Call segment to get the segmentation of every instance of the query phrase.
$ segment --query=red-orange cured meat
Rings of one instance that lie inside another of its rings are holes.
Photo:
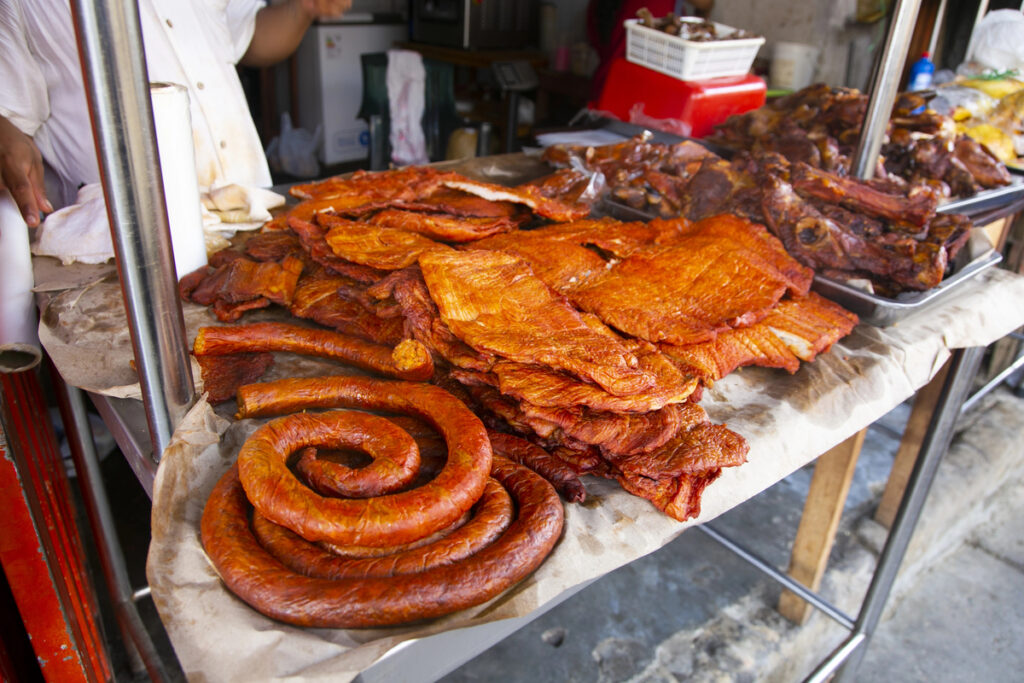
[[[415,478],[420,462],[418,447],[412,437],[401,428],[385,418],[361,412],[347,411],[346,432],[332,445],[337,448],[348,448],[363,452],[373,458],[373,462],[364,467],[352,468],[316,457],[316,449],[305,448],[296,464],[296,469],[319,494],[357,498],[369,498],[400,490]]]
[[[425,346],[413,340],[405,340],[393,349],[330,331],[313,329],[285,323],[264,322],[238,326],[204,327],[198,331],[193,350],[195,356],[259,352],[291,352],[332,359],[396,378],[417,381],[429,379],[435,372],[432,359]]]
[[[428,214],[396,209],[387,209],[378,213],[368,221],[373,224],[384,227],[399,229],[417,233],[436,240],[451,242],[469,242],[493,235],[508,232],[516,228],[518,224],[510,218],[502,217],[461,217],[439,214]]]
[[[482,423],[464,404],[446,391],[431,385],[372,380],[356,377],[325,377],[305,379],[294,378],[244,386],[238,392],[239,418],[288,413],[315,407],[350,407],[407,414],[427,420],[444,436],[448,449],[448,459],[443,469],[433,480],[416,489],[370,499],[324,498],[305,487],[287,468],[287,455],[308,446],[328,446],[346,430],[344,417],[333,414],[295,414],[269,422],[252,435],[239,452],[239,472],[250,501],[268,519],[294,530],[308,540],[371,546],[396,545],[411,542],[452,524],[480,498],[490,466],[491,447]]]
[[[565,499],[571,502],[582,502],[586,496],[586,490],[577,475],[567,463],[534,444],[514,435],[488,430],[494,456],[501,456],[530,468],[551,483]]]
[[[353,558],[343,557],[306,541],[296,534],[257,515],[253,517],[253,531],[265,549],[294,571],[313,577],[327,579],[381,577],[418,573],[431,568],[463,560],[496,540],[510,525],[514,516],[512,500],[499,482],[489,479],[483,495],[472,518],[460,527],[427,544],[382,556]]]
[[[564,518],[561,502],[551,485],[525,467],[497,457],[491,475],[508,489],[517,506],[517,518],[497,540],[464,560],[417,573],[392,577],[332,580],[305,576],[287,568],[260,545],[248,522],[250,507],[236,467],[231,468],[214,488],[205,508],[201,523],[201,541],[219,576],[233,593],[266,616],[294,625],[324,628],[363,628],[387,626],[435,617],[480,604],[500,594],[533,572],[550,552],[561,534]]]

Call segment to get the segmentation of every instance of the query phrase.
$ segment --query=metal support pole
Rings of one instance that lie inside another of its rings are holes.
[[[948,0],[941,0],[936,13],[935,22],[929,39],[928,52],[934,57],[936,53],[938,41],[944,23]]]
[[[155,136],[137,4],[118,0],[72,0],[71,4],[107,209],[139,378],[156,460],[169,442],[174,429],[195,398],[181,306],[177,294],[168,220]]]
[[[868,104],[859,142],[852,159],[851,172],[857,178],[870,179],[873,175],[887,128],[920,5],[920,0],[897,0],[880,60],[869,91]]]
[[[756,554],[748,550],[708,525],[704,524],[694,528],[703,532],[750,564],[788,589],[831,618],[845,628],[852,630],[855,624],[853,619],[838,608],[825,600],[818,594],[778,569]]]
[[[877,627],[938,467],[951,441],[960,408],[970,388],[984,352],[983,346],[955,350],[950,360],[949,370],[904,495],[881,555],[856,623],[855,634],[862,634],[869,640]],[[863,646],[853,648],[836,677],[836,683],[855,680],[856,671],[867,648]],[[831,658],[819,666],[812,678],[834,663]]]
[[[132,589],[105,488],[85,405],[81,390],[66,384],[60,377],[55,368],[51,368],[55,388],[84,503],[96,543],[101,567],[110,593],[116,619],[130,653],[138,656],[151,681],[164,681],[170,679],[134,602],[136,593]]]
[[[372,114],[369,119],[370,149],[369,165],[371,171],[375,171],[386,170],[388,162],[386,158],[385,151],[388,143],[384,127],[383,116],[379,114]]]
[[[516,152],[518,132],[518,112],[520,96],[518,91],[510,90],[506,92],[507,100],[507,109],[506,128],[505,153],[511,153]]]

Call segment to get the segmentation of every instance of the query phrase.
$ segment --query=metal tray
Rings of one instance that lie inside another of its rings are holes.
[[[973,196],[959,199],[952,200],[939,206],[937,210],[940,214],[958,213],[970,216],[991,209],[1005,206],[1017,199],[1024,198],[1024,177],[1014,173],[1011,177],[1011,183],[1005,186],[979,192]]]
[[[975,247],[977,255],[972,259],[967,251],[972,248],[972,244],[967,245],[958,257],[951,272],[936,288],[923,292],[906,292],[891,298],[869,293],[841,281],[815,275],[813,289],[823,296],[832,300],[858,315],[862,321],[881,327],[888,326],[910,315],[929,308],[941,302],[960,285],[1000,262],[1003,256],[993,249],[983,231],[976,228],[972,243],[977,239],[981,246]],[[653,216],[605,197],[595,208],[596,215],[609,216],[623,221],[650,220]]]
[[[906,292],[892,298],[871,294],[842,282],[816,275],[812,286],[813,290],[858,315],[862,321],[881,327],[887,326],[939,304],[964,283],[1002,261],[1002,254],[993,249],[976,257],[945,279],[933,289],[922,292]]]

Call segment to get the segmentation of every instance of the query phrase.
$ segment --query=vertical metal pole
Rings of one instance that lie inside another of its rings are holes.
[[[102,476],[93,436],[81,390],[65,384],[55,367],[50,367],[61,413],[83,500],[96,543],[101,567],[113,602],[114,613],[130,655],[138,655],[151,681],[166,681],[170,678],[134,602],[135,593],[132,588]],[[133,667],[139,669],[133,660]]]
[[[507,99],[507,112],[506,129],[505,152],[511,153],[516,152],[518,132],[518,120],[519,92],[510,90],[506,92]]]
[[[897,0],[877,70],[869,91],[868,104],[859,142],[852,159],[851,172],[856,178],[869,179],[873,176],[891,113],[920,5],[920,0]]]
[[[385,158],[385,151],[388,143],[385,133],[382,115],[378,114],[370,115],[369,122],[370,146],[370,170],[374,171],[378,171],[386,169],[387,165]]]
[[[176,287],[168,221],[154,129],[137,3],[118,0],[72,0],[71,4],[110,224],[143,398],[156,460],[168,443],[175,427],[193,402],[194,394],[184,324]]]
[[[960,408],[970,389],[984,351],[983,346],[955,350],[950,361],[949,371],[908,483],[907,488],[881,555],[856,623],[855,634],[864,634],[869,641],[879,622],[941,459],[949,447]],[[856,671],[866,651],[867,647],[855,647],[835,678],[836,683],[855,680]]]
[[[493,127],[491,123],[484,121],[479,124],[476,152],[476,156],[482,157],[490,155],[492,132],[493,134]]]
[[[941,0],[936,13],[935,21],[929,41],[928,51],[932,56],[934,60],[939,36],[944,23],[945,16],[947,8],[948,0]]]

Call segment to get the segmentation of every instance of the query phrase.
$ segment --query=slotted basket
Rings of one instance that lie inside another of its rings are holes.
[[[705,41],[692,41],[641,25],[637,19],[629,19],[624,22],[627,33],[626,58],[630,61],[683,80],[702,80],[726,76],[744,75],[749,71],[760,47],[766,40],[762,37]],[[718,35],[728,35],[737,29],[713,22]],[[682,20],[697,23],[702,20],[685,18]]]

